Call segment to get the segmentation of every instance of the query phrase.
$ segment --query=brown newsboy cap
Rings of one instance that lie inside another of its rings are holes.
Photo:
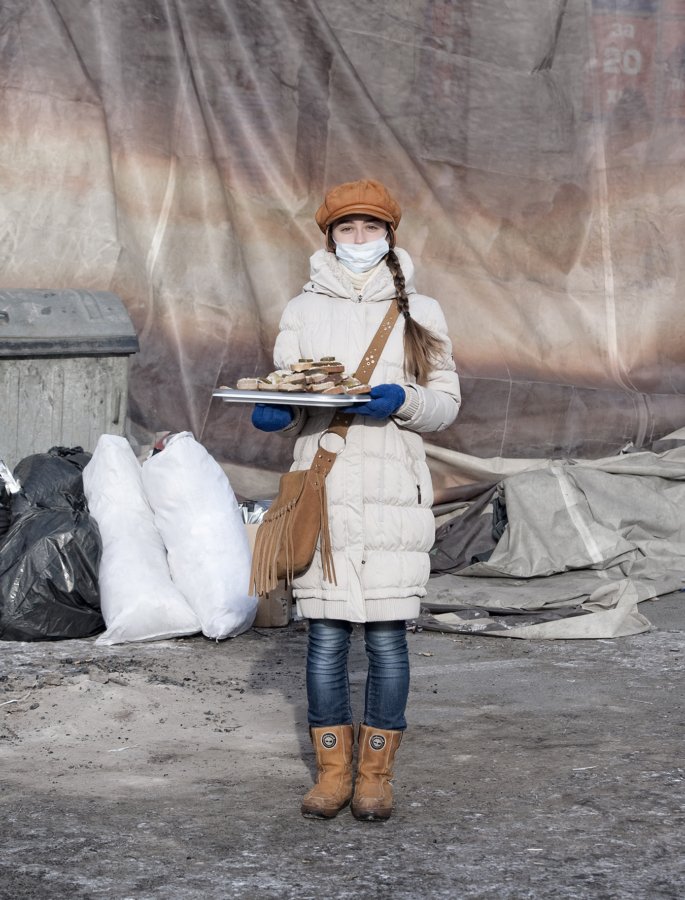
[[[389,223],[394,231],[401,220],[401,208],[383,184],[374,180],[360,180],[341,184],[332,188],[326,193],[324,201],[317,211],[315,217],[316,223],[324,234],[329,226],[342,217],[356,213],[369,215]]]

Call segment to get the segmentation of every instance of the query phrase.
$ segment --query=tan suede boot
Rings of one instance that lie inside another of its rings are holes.
[[[391,815],[393,807],[393,794],[390,782],[393,776],[392,768],[395,754],[400,744],[403,732],[376,728],[363,724],[359,727],[359,754],[358,767],[352,806],[352,813],[357,819],[371,821],[388,819]]]
[[[351,801],[353,789],[352,764],[354,743],[354,726],[350,724],[328,727],[310,728],[310,734],[315,751],[318,771],[317,783],[304,797],[301,807],[302,816],[327,819],[332,818]]]

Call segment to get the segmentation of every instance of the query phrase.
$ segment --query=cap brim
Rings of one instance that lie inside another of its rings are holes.
[[[347,207],[343,207],[335,212],[335,214],[327,217],[324,223],[324,229],[328,227],[335,222],[345,217],[356,213],[361,214],[369,215],[387,223],[394,227],[394,221],[383,208],[370,205],[349,204]]]

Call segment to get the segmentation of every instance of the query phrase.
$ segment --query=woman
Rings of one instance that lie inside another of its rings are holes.
[[[300,811],[307,817],[332,818],[351,801],[355,818],[381,821],[391,816],[393,801],[390,785],[394,756],[406,727],[405,710],[410,682],[405,620],[417,617],[429,574],[429,554],[434,538],[431,481],[420,433],[443,430],[456,419],[461,394],[444,317],[436,300],[415,292],[411,258],[394,246],[401,210],[384,185],[370,179],[340,185],[328,191],[315,219],[325,238],[325,248],[311,256],[311,277],[300,295],[290,301],[283,313],[273,355],[277,368],[286,368],[299,359],[332,356],[344,363],[346,372],[353,374],[395,297],[401,314],[373,371],[371,399],[367,404],[348,407],[355,416],[326,484],[336,584],[325,581],[319,551],[309,569],[292,583],[299,614],[309,620],[307,667],[308,719],[318,767],[318,781],[305,797]],[[332,410],[256,405],[252,423],[261,430],[298,433],[292,469],[308,468],[331,418]],[[359,754],[356,784],[352,774],[354,734],[350,701],[347,662],[352,623],[363,623],[368,664],[364,719],[359,730]]]

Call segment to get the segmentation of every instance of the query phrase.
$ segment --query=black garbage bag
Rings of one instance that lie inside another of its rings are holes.
[[[31,508],[80,508],[85,505],[85,497],[83,489],[82,471],[92,456],[80,447],[69,448],[53,447],[46,453],[35,454],[22,459],[13,470],[14,477],[21,483],[22,489],[20,493],[13,496],[11,507],[13,521]]]
[[[80,473],[91,456],[80,449],[53,448],[46,454],[36,454],[21,461],[14,470],[14,475],[22,484],[21,492],[12,496],[10,528],[0,541],[0,640],[30,641],[88,637],[104,630],[97,578],[102,546],[97,523],[89,516]]]
[[[11,521],[11,515],[9,507],[9,498],[4,493],[0,484],[0,542],[9,529]]]

